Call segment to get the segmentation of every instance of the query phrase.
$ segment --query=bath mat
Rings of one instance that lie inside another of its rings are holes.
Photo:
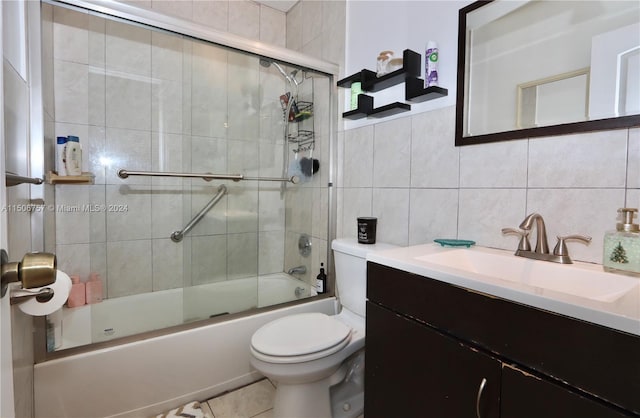
[[[194,401],[180,407],[172,410],[163,414],[157,415],[156,418],[214,418],[202,409],[199,402]]]

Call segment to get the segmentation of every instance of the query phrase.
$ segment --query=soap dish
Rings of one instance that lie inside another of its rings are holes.
[[[434,239],[434,242],[438,243],[442,246],[460,247],[464,246],[468,248],[475,244],[475,241],[470,240],[450,239]]]

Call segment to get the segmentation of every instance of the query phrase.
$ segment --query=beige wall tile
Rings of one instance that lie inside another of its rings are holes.
[[[527,187],[527,140],[503,142],[464,147],[460,148],[460,187]]]
[[[529,164],[529,187],[625,187],[625,178],[627,154],[628,130],[622,130],[588,133],[536,139],[530,141]]]
[[[410,183],[411,167],[411,118],[401,118],[387,122],[383,122],[375,125],[374,130],[373,186],[376,187],[409,187]]]

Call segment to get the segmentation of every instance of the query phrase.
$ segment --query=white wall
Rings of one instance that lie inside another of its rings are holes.
[[[351,75],[363,69],[376,70],[376,59],[380,51],[389,50],[394,51],[394,56],[401,57],[404,50],[409,49],[420,54],[422,58],[421,73],[424,79],[424,56],[427,42],[432,40],[437,42],[439,50],[439,85],[448,89],[448,96],[436,100],[412,104],[412,112],[400,114],[386,120],[405,117],[409,114],[414,114],[455,104],[456,93],[457,55],[457,22],[458,10],[472,1],[349,1],[347,5],[347,18],[345,76]],[[367,93],[374,97],[374,108],[397,101],[404,102],[404,83],[375,93]],[[345,121],[345,129],[374,124],[377,120],[364,118],[356,121]]]
[[[442,69],[441,85],[449,89],[449,97],[426,102],[425,109],[415,106],[412,111],[392,118],[345,123],[338,147],[338,236],[356,236],[356,216],[378,216],[378,240],[401,245],[411,245],[429,242],[438,237],[473,239],[481,245],[515,250],[518,238],[501,236],[500,228],[517,226],[528,213],[539,212],[546,218],[548,237],[578,233],[593,236],[593,242],[588,246],[573,242],[569,250],[574,259],[601,263],[603,232],[614,228],[618,207],[640,206],[640,128],[522,140],[454,148],[456,47],[458,9],[470,2],[426,1],[409,3],[391,2],[348,2],[346,49],[348,74],[367,68],[372,69],[377,51],[388,49],[419,48],[427,39],[435,39],[440,45]],[[377,22],[392,22],[391,28],[382,30]],[[404,94],[398,93],[394,100],[402,99]]]

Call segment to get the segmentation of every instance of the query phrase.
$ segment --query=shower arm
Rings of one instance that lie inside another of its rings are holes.
[[[125,179],[131,176],[173,177],[192,178],[201,178],[206,181],[210,181],[214,179],[223,180],[232,180],[236,182],[243,180],[250,181],[264,181],[287,182],[298,184],[300,179],[296,176],[286,177],[251,177],[240,174],[223,174],[201,173],[188,173],[166,172],[134,171],[120,169],[117,173],[120,178]]]

